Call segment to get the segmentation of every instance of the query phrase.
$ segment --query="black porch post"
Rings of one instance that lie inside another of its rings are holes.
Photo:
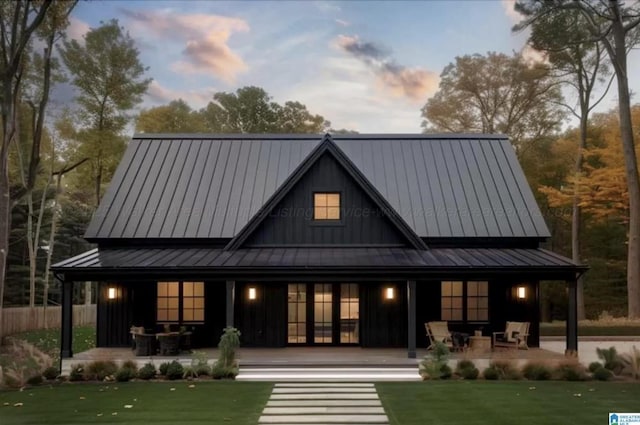
[[[416,358],[416,280],[407,281],[407,291],[408,313],[408,358]]]
[[[566,349],[565,354],[567,355],[576,356],[578,349],[578,332],[577,309],[577,280],[573,280],[567,281],[568,293],[568,311],[566,325]]]
[[[226,327],[234,327],[234,313],[235,291],[235,281],[226,281]]]
[[[59,277],[57,279],[61,282],[62,288],[62,301],[61,312],[62,316],[61,321],[61,358],[71,358],[73,355],[72,349],[73,307],[73,281],[67,281],[63,276],[61,280]]]

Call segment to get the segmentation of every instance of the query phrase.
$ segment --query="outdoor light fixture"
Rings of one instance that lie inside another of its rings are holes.
[[[108,299],[112,300],[116,298],[116,288],[114,287],[109,287],[108,290]]]
[[[524,286],[519,286],[517,289],[517,298],[520,299],[525,299],[526,297],[526,287]]]
[[[387,287],[385,291],[385,298],[388,300],[393,300],[395,297],[395,288],[393,287]]]
[[[256,288],[254,287],[250,287],[248,292],[248,296],[249,300],[255,300],[256,298]]]

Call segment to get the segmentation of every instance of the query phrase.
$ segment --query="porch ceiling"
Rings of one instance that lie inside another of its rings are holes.
[[[423,274],[431,272],[447,273],[493,272],[498,273],[531,272],[548,275],[547,279],[564,279],[586,270],[587,266],[577,265],[567,258],[543,249],[455,248],[446,248],[423,250],[390,247],[348,248],[254,248],[231,251],[201,247],[197,248],[126,248],[94,249],[52,266],[53,271],[66,274],[87,273],[94,274],[120,272],[197,272],[205,274],[224,274],[261,271],[266,273],[358,270],[362,272],[415,272]]]

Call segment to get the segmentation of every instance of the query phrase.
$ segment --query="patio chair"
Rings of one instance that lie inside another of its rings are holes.
[[[156,345],[155,343],[156,339],[154,334],[145,333],[145,327],[140,327],[132,326],[130,330],[132,337],[132,349],[135,350],[135,356],[148,356],[155,355],[156,349]]]
[[[493,347],[502,347],[518,349],[528,349],[527,338],[529,335],[529,330],[530,322],[512,322],[508,321],[504,332],[493,332]]]
[[[448,329],[448,325],[446,321],[435,321],[433,322],[428,322],[424,324],[426,331],[430,344],[426,349],[429,350],[435,348],[435,344],[438,342],[444,343],[450,350],[454,348],[453,340],[451,334]]]

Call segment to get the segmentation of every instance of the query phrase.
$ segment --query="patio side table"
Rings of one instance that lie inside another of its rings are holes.
[[[491,352],[491,337],[487,336],[469,336],[469,348],[474,351],[482,353]]]

